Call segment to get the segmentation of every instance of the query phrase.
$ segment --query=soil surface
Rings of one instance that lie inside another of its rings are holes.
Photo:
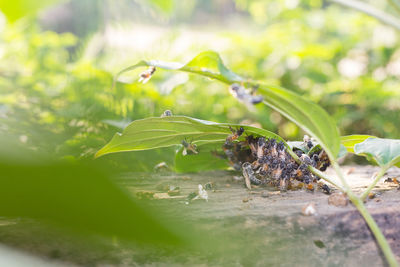
[[[168,211],[169,216],[180,219],[200,230],[221,241],[223,245],[199,254],[193,253],[170,255],[151,254],[138,248],[97,237],[82,240],[72,235],[60,235],[57,229],[28,220],[0,220],[0,242],[8,247],[0,247],[0,258],[12,247],[46,259],[48,264],[56,266],[74,265],[91,266],[133,266],[140,265],[163,266],[167,265],[216,266],[386,266],[385,261],[369,229],[354,207],[350,204],[340,207],[328,204],[329,195],[319,191],[312,192],[303,190],[280,192],[275,188],[255,187],[251,190],[245,188],[243,178],[237,173],[221,171],[196,174],[159,173],[155,174],[126,174],[117,181],[135,196],[150,199],[151,205]],[[366,206],[382,229],[400,262],[400,192],[396,183],[383,181],[387,178],[400,178],[400,169],[391,168],[374,190],[374,198],[367,201]],[[342,169],[355,192],[360,192],[368,186],[378,168],[367,166],[346,166]],[[188,194],[198,191],[198,184],[208,184],[212,187],[207,190],[208,200],[203,199],[188,200]],[[312,205],[310,217],[303,214],[307,205]],[[327,175],[334,177],[332,170],[328,170]]]

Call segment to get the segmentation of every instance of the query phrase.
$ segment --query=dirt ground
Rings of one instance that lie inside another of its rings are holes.
[[[170,216],[179,218],[218,239],[226,241],[224,247],[199,255],[168,257],[141,254],[140,250],[127,247],[96,237],[85,241],[69,236],[60,237],[55,230],[46,229],[47,233],[43,234],[43,227],[28,220],[0,220],[0,242],[5,245],[19,249],[50,260],[50,264],[57,266],[72,265],[93,266],[141,266],[145,265],[158,266],[172,265],[211,266],[386,266],[383,258],[367,226],[351,204],[341,207],[328,204],[329,195],[319,192],[294,191],[280,192],[273,188],[260,187],[247,190],[240,175],[230,172],[222,171],[197,174],[176,174],[172,173],[144,174],[126,174],[117,181],[135,195],[141,197],[150,197],[153,206],[163,209],[168,209]],[[383,181],[387,178],[400,177],[400,170],[392,167],[375,189],[375,198],[367,201],[366,205],[382,229],[399,260],[400,260],[400,191],[397,184]],[[345,166],[343,169],[349,183],[356,192],[360,192],[367,187],[378,168],[367,166]],[[198,190],[198,184],[212,183],[212,189],[207,191],[209,200],[200,199],[188,201],[187,195]],[[310,204],[316,208],[312,216],[302,215],[302,209]],[[169,195],[166,191],[178,187],[175,193]],[[332,170],[328,170],[327,175],[334,177]],[[0,246],[0,257],[3,250]]]

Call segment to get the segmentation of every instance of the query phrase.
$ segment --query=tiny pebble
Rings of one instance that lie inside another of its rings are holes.
[[[341,206],[342,207],[346,206],[348,204],[348,200],[346,196],[342,193],[341,192],[337,193],[334,193],[329,196],[328,200],[328,204],[333,205],[339,207]]]
[[[316,209],[314,203],[310,203],[308,204],[302,208],[302,214],[306,216],[309,216],[316,215]]]

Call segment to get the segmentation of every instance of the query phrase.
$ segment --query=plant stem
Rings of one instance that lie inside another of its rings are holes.
[[[376,176],[374,180],[370,185],[362,194],[360,197],[360,199],[364,201],[368,196],[368,195],[370,192],[376,185],[381,178],[386,172],[390,167],[390,165],[389,164],[382,167],[381,168],[379,172]]]
[[[309,169],[311,172],[319,177],[324,180],[336,187],[340,190],[343,191],[342,187],[341,187],[320,171],[317,169],[311,166],[309,166]]]
[[[350,200],[357,209],[364,219],[372,232],[380,247],[390,267],[394,267],[399,266],[394,254],[385,237],[378,226],[373,218],[364,205],[363,200],[355,195],[346,181],[342,172],[339,166],[335,160],[331,160],[333,166],[338,176],[342,183],[343,187],[333,184],[341,190],[346,193]],[[314,168],[315,169],[314,174],[331,183],[333,182],[321,172]],[[373,188],[376,184],[377,179],[379,175],[379,173],[374,182],[370,187]],[[386,172],[387,168],[382,168],[381,172],[384,172],[379,176],[382,176]]]
[[[395,17],[372,6],[364,2],[359,1],[355,0],[331,0],[329,1],[333,2],[358,10],[379,20],[382,22],[395,28],[400,31],[400,20]]]
[[[335,160],[331,160],[333,168],[334,168],[343,186],[344,192],[350,196],[350,194],[354,195],[349,184],[347,182],[345,178],[341,169]],[[331,156],[330,158],[332,158]]]
[[[337,162],[333,161],[332,160],[332,164],[342,183],[344,188],[343,188],[350,200],[361,214],[368,225],[370,229],[374,235],[382,251],[385,256],[390,267],[399,266],[397,261],[385,237],[378,226],[373,218],[364,205],[363,200],[355,195],[352,191],[350,187],[344,178],[344,176]]]
[[[389,266],[394,267],[399,266],[399,265],[394,254],[393,254],[392,250],[385,237],[378,226],[373,218],[366,208],[362,200],[358,197],[351,193],[351,197],[349,194],[349,198],[354,205],[363,217],[372,232],[382,251],[385,256]]]

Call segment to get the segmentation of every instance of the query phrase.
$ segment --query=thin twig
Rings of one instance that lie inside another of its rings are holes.
[[[395,17],[372,6],[366,3],[356,0],[329,0],[332,2],[338,3],[338,4],[352,8],[362,12],[375,18],[386,24],[391,26],[395,28],[400,31],[400,20]]]
[[[374,180],[370,185],[362,194],[360,197],[363,201],[367,198],[370,192],[376,185],[381,178],[391,166],[389,164],[382,167],[381,168],[379,172],[376,176]]]

